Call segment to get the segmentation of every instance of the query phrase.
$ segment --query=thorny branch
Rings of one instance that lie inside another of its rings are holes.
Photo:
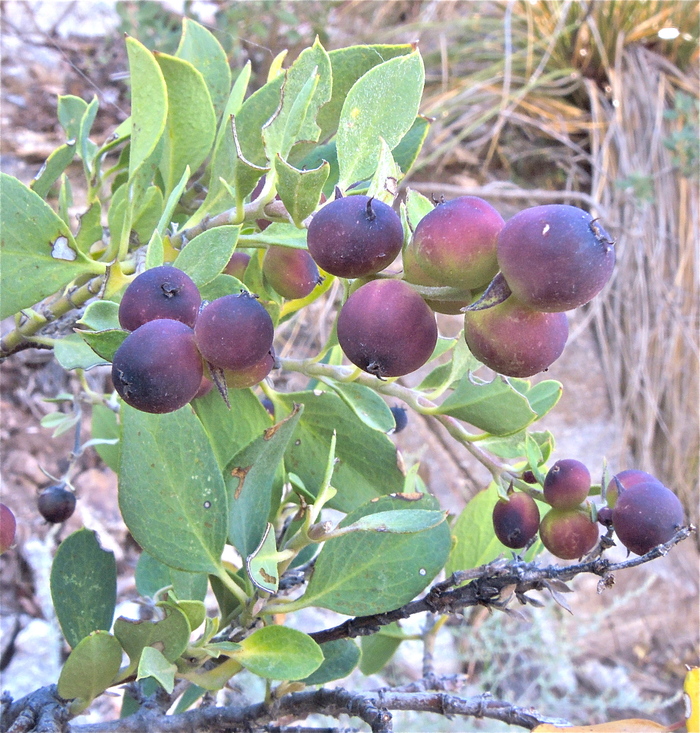
[[[44,687],[15,702],[6,695],[0,700],[0,733],[29,733],[33,731],[51,733],[305,733],[310,729],[271,725],[276,721],[302,720],[310,714],[345,715],[359,718],[375,733],[389,733],[393,730],[390,710],[418,711],[447,716],[487,717],[530,730],[540,724],[569,725],[566,721],[545,716],[531,708],[522,708],[486,695],[464,698],[451,693],[464,681],[461,676],[435,677],[427,664],[428,677],[403,687],[356,693],[339,688],[297,692],[285,695],[269,704],[206,706],[175,715],[164,714],[174,701],[176,694],[144,702],[138,712],[124,719],[96,724],[79,725],[69,724],[66,704],[57,694],[55,686]],[[514,594],[521,603],[540,603],[525,595],[528,591],[547,590],[556,598],[559,592],[569,590],[564,583],[579,574],[588,573],[600,576],[600,590],[613,584],[613,573],[643,564],[667,554],[670,549],[696,531],[693,525],[679,529],[672,539],[642,556],[615,563],[601,556],[597,548],[581,562],[566,566],[540,566],[536,563],[501,559],[476,569],[454,573],[447,579],[434,585],[423,598],[386,613],[350,619],[339,626],[310,634],[318,643],[376,633],[381,626],[417,613],[450,614],[471,606],[480,605],[504,610]],[[319,729],[331,733],[349,733],[340,729]]]

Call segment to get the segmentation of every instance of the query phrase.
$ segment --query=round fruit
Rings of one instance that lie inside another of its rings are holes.
[[[377,273],[390,265],[400,252],[403,242],[403,231],[400,219],[391,207],[378,200],[362,195],[353,195],[334,200],[327,204],[315,214],[308,228],[307,242],[309,252],[316,263],[324,270],[339,277],[354,278]]]
[[[497,252],[499,267],[513,294],[524,304],[536,310],[554,312],[570,310],[589,302],[603,287],[611,276],[615,261],[613,242],[602,227],[589,213],[569,205],[554,204],[528,208],[513,216],[505,225],[498,237]]]
[[[408,414],[406,408],[398,406],[394,406],[389,408],[394,417],[395,423],[394,434],[400,433],[401,431],[405,429],[408,423]]]
[[[193,399],[197,399],[206,395],[214,388],[214,384],[208,377],[203,375],[201,380],[200,385]]]
[[[539,510],[534,499],[525,492],[510,492],[508,499],[499,499],[494,507],[492,516],[494,531],[500,542],[511,549],[519,549],[525,547],[538,531],[540,520]]]
[[[275,366],[276,360],[273,352],[269,351],[260,361],[245,369],[236,371],[225,370],[224,375],[227,386],[232,389],[241,389],[251,387],[261,382],[270,372]]]
[[[244,277],[246,269],[251,259],[250,255],[244,252],[235,251],[224,269],[224,273],[232,276],[242,281]]]
[[[120,324],[125,330],[134,331],[145,323],[158,319],[168,319],[180,321],[191,327],[195,325],[201,302],[201,298],[198,288],[188,275],[175,267],[167,265],[146,270],[135,278],[126,289],[120,304],[118,314]]]
[[[438,331],[434,315],[422,298],[405,283],[397,280],[376,280],[365,284],[351,295],[341,309],[337,323],[337,333],[339,344],[350,361],[369,373],[382,378],[402,376],[416,370],[430,358],[437,341]]]
[[[624,489],[628,489],[637,484],[649,482],[655,482],[663,485],[656,477],[646,472],[635,469],[627,469],[615,475],[608,484],[606,492],[606,501],[609,507],[613,508],[617,500],[620,485]]]
[[[429,275],[416,263],[415,255],[411,249],[407,248],[404,252],[403,259],[404,278],[407,282],[428,287],[440,287],[445,285]],[[466,306],[471,302],[471,293],[465,290],[465,297],[461,300],[437,300],[424,298],[425,302],[434,312],[449,315],[454,315],[461,314],[461,309]]]
[[[569,560],[580,558],[591,550],[597,543],[599,534],[598,525],[592,522],[587,514],[576,509],[550,509],[540,523],[540,538],[547,549],[558,558]]]
[[[252,366],[262,360],[272,347],[274,335],[274,327],[271,319],[265,308],[253,297],[245,291],[237,295],[227,295],[213,301],[204,307],[199,316],[195,328],[195,340],[204,359],[219,368],[240,371]]]
[[[502,375],[522,378],[531,376],[548,368],[562,353],[568,337],[568,321],[565,313],[543,313],[526,307],[511,295],[504,302],[484,310],[466,312],[464,334],[467,345],[475,357],[484,364]]]
[[[597,510],[597,520],[602,526],[609,527],[613,526],[613,515],[612,510],[609,506],[604,506]]]
[[[546,476],[543,487],[545,500],[554,508],[563,509],[572,509],[580,505],[587,497],[591,487],[591,478],[587,467],[582,463],[574,459],[564,459],[558,461],[551,467]]]
[[[160,319],[148,322],[127,336],[115,353],[112,366],[112,379],[116,390],[126,403],[139,410],[151,413],[166,413],[179,409],[192,400],[200,387],[203,375],[202,360],[195,343],[193,330],[181,322],[167,319]]]
[[[287,299],[294,299],[303,298],[310,294],[317,285],[322,283],[317,266],[307,250],[270,245],[265,254],[262,265],[262,271],[267,281],[278,294]]]
[[[46,521],[50,523],[63,523],[73,515],[76,505],[76,498],[74,493],[63,485],[59,484],[44,489],[39,495],[37,503],[39,512]]]
[[[613,525],[620,542],[629,550],[639,555],[644,555],[658,545],[670,540],[683,523],[684,517],[683,508],[677,496],[660,482],[655,480],[636,484],[622,491],[613,510]]]
[[[13,546],[15,540],[16,528],[16,520],[13,512],[4,504],[0,503],[0,554],[2,554]]]
[[[436,279],[440,284],[467,289],[477,289],[488,284],[499,270],[496,254],[496,240],[505,223],[498,211],[480,197],[464,196],[453,200],[439,204],[419,221],[407,250],[412,252],[418,265],[427,275]]]

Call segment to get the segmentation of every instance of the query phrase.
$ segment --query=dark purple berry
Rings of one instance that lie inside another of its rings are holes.
[[[369,373],[383,378],[401,376],[416,370],[430,358],[436,343],[438,334],[435,316],[420,296],[405,283],[397,280],[376,280],[365,284],[351,295],[341,309],[337,323],[337,333],[339,344],[350,361]]]
[[[591,486],[591,480],[590,473],[585,465],[576,459],[564,459],[556,462],[547,473],[543,486],[545,500],[554,508],[563,509],[572,509],[580,505],[588,496]]]
[[[327,272],[340,277],[351,278],[361,277],[379,272],[392,263],[401,250],[403,242],[403,231],[400,219],[391,207],[376,199],[371,199],[364,195],[354,195],[332,200],[315,214],[309,226],[307,238],[308,250],[317,265]]]
[[[224,274],[230,275],[242,281],[244,277],[246,269],[251,259],[250,255],[244,252],[235,251],[231,257],[224,270]]]
[[[404,430],[408,423],[408,414],[406,408],[398,406],[394,406],[389,408],[394,417],[395,423],[394,434],[400,433],[403,429]]]
[[[243,292],[238,295],[229,295],[216,299],[203,308],[195,326],[195,340],[204,359],[219,368],[237,371],[246,369],[261,361],[271,349],[274,336],[274,328],[272,320],[263,306],[247,292]]]
[[[75,494],[64,485],[60,484],[45,488],[39,495],[37,504],[39,512],[46,521],[50,523],[63,523],[73,515],[76,505],[76,499]]]
[[[418,266],[429,276],[435,278],[439,284],[468,289],[478,289],[488,284],[498,271],[496,252],[496,240],[505,223],[503,218],[492,206],[482,199],[474,196],[464,196],[438,205],[419,221],[407,250],[412,252]]]
[[[498,237],[497,252],[499,267],[513,294],[524,304],[535,310],[553,312],[570,310],[589,302],[603,287],[611,276],[615,261],[614,243],[602,227],[589,213],[569,205],[553,204],[528,208],[513,216],[505,225]]]
[[[181,408],[193,399],[202,382],[203,366],[201,357],[195,343],[193,330],[181,322],[167,319],[160,319],[146,323],[128,336],[115,353],[112,368],[112,379],[116,390],[126,403],[139,410],[151,413],[167,413]]]
[[[502,375],[522,378],[532,376],[548,368],[562,353],[568,337],[568,322],[565,313],[544,313],[530,309],[511,296],[503,302],[487,309],[465,312],[464,335],[469,349],[479,361]]]
[[[158,319],[167,319],[180,321],[191,327],[195,324],[201,302],[201,298],[198,288],[188,275],[173,266],[162,266],[147,270],[136,277],[126,289],[120,304],[118,314],[120,324],[125,330],[134,331],[145,323]]]
[[[603,506],[597,510],[597,521],[605,527],[609,527],[613,526],[613,513],[611,508],[607,506]]]
[[[507,499],[499,499],[494,507],[492,516],[494,531],[500,542],[511,549],[519,549],[525,547],[536,534],[539,528],[540,518],[538,507],[533,498],[526,493],[518,491],[510,493]]]
[[[660,482],[654,481],[638,483],[621,491],[613,510],[613,525],[620,542],[629,550],[639,555],[644,555],[658,545],[670,540],[683,523],[684,515],[681,503],[677,496]]]

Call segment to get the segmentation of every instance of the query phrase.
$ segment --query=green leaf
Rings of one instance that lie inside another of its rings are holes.
[[[323,378],[321,380],[335,391],[345,403],[365,425],[375,430],[386,433],[395,427],[395,422],[392,412],[384,400],[373,389],[351,382],[345,383]]]
[[[439,409],[439,414],[446,414],[469,423],[493,435],[506,435],[520,431],[537,419],[537,413],[531,409],[527,399],[511,385],[507,379],[497,376],[490,382],[484,382],[469,372],[457,383],[453,392],[444,400]]]
[[[89,135],[91,130],[99,108],[99,101],[95,95],[93,98],[87,107],[81,119],[77,143],[77,151],[82,159],[84,164],[85,175],[88,181],[92,173],[94,158],[99,147],[89,140]]]
[[[165,130],[165,146],[160,163],[166,193],[171,192],[188,166],[191,171],[196,171],[208,155],[213,145],[216,133],[216,117],[209,92],[203,76],[189,61],[158,52],[156,59],[161,69],[167,87],[168,105],[167,123]]]
[[[366,195],[391,205],[398,191],[398,183],[400,179],[400,172],[395,162],[390,149],[384,140],[380,137],[381,147],[379,153],[378,162],[371,182]]]
[[[266,530],[258,548],[246,558],[246,568],[251,581],[260,589],[270,593],[276,593],[279,585],[279,576],[278,565],[282,558],[277,548],[275,532],[272,524],[268,523]]]
[[[478,368],[480,364],[468,349],[464,340],[460,334],[454,341],[454,347],[450,361],[437,367],[427,375],[417,388],[422,391],[435,391],[440,392],[465,377],[468,371]]]
[[[180,698],[173,712],[174,715],[184,712],[194,705],[206,693],[205,689],[195,684],[191,684],[185,691]]]
[[[180,600],[194,600],[203,601],[206,595],[208,584],[208,578],[206,574],[181,571],[163,564],[146,552],[142,552],[136,566],[135,579],[137,591],[142,595],[154,598],[157,593],[164,588],[171,585],[176,596]]]
[[[274,222],[263,231],[247,235],[242,235],[239,242],[239,247],[245,247],[252,243],[272,244],[273,245],[284,246],[301,249],[307,249],[306,236],[306,230],[301,230],[294,225],[278,222]]]
[[[430,128],[431,120],[421,115],[417,116],[408,132],[404,136],[400,142],[392,151],[394,159],[405,175],[413,166],[422,148]]]
[[[536,412],[539,419],[548,413],[558,402],[563,392],[563,385],[559,382],[555,380],[544,380],[529,388],[523,393],[527,398],[531,408]]]
[[[350,524],[344,526],[343,531],[348,533],[359,531],[363,531],[402,534],[410,534],[428,530],[441,524],[446,518],[446,512],[437,510],[407,509],[390,510],[364,516]]]
[[[341,639],[320,644],[324,656],[324,660],[320,667],[308,677],[302,681],[307,685],[315,685],[324,684],[331,681],[347,677],[357,665],[360,659],[361,652],[357,644],[350,639]]]
[[[214,300],[220,297],[231,294],[238,294],[243,291],[249,292],[247,288],[241,281],[234,277],[229,275],[222,274],[217,276],[206,285],[201,287],[200,292],[203,300]]]
[[[154,152],[165,130],[168,113],[168,96],[164,76],[152,53],[142,44],[133,37],[127,37],[126,41],[131,87],[131,112],[132,126],[129,162],[129,180],[133,178],[137,171],[149,158]]]
[[[378,633],[361,638],[361,658],[359,666],[361,672],[367,676],[374,674],[382,670],[401,644],[403,635],[399,626],[395,622],[381,628]]]
[[[120,432],[116,413],[104,405],[96,404],[92,406],[92,415],[91,426],[93,439],[119,439]],[[120,442],[112,445],[106,444],[96,444],[94,447],[98,454],[109,468],[116,472],[119,468],[120,454],[121,451]]]
[[[244,558],[254,553],[261,543],[267,529],[268,516],[270,512],[276,471],[302,414],[303,407],[295,407],[289,416],[275,425],[267,428],[264,432],[241,451],[234,456],[227,466],[224,473],[229,502],[228,541],[236,547]]]
[[[227,502],[224,484],[214,453],[203,427],[189,406],[164,415],[144,413],[122,404],[122,448],[119,493],[119,504],[124,521],[138,544],[157,559],[171,567],[190,572],[218,572],[226,535]]]
[[[368,615],[392,610],[410,601],[427,586],[442,568],[448,556],[451,544],[450,533],[445,521],[430,529],[408,534],[377,532],[352,533],[326,542],[318,557],[306,594],[295,603],[296,607],[318,606],[348,615]],[[364,505],[347,516],[339,526],[348,526],[368,515],[396,510],[437,509],[437,501],[429,495],[421,495],[420,499],[411,501],[397,497],[384,497]]]
[[[114,329],[97,332],[80,330],[78,334],[90,347],[97,355],[109,362],[113,361],[114,355],[117,350],[129,334],[129,332],[121,329]]]
[[[70,164],[74,157],[76,150],[76,144],[75,142],[62,145],[51,153],[35,177],[30,184],[30,188],[42,198],[46,198],[51,188]]]
[[[87,708],[91,701],[107,689],[114,680],[119,671],[122,654],[121,646],[115,638],[105,631],[95,631],[80,642],[73,650],[66,661],[60,675],[57,686],[58,695],[67,700],[76,700],[71,707],[71,713],[76,714]]]
[[[330,171],[330,165],[324,161],[319,167],[311,170],[298,170],[277,155],[275,162],[275,168],[278,179],[278,193],[292,219],[297,227],[302,227],[303,222],[318,206],[322,190]]]
[[[174,262],[174,266],[188,274],[198,287],[202,287],[210,282],[223,271],[235,249],[241,226],[219,226],[205,231],[192,239],[180,252]]]
[[[316,117],[320,108],[330,100],[332,83],[330,58],[317,39],[312,47],[303,50],[292,66],[284,74],[284,84],[282,88],[281,106],[275,115],[263,129],[263,136],[267,159],[272,160],[277,153],[286,158],[294,143],[300,140],[316,142],[319,138],[320,129],[316,123]]]
[[[96,242],[100,241],[104,236],[101,217],[102,217],[102,207],[100,202],[96,201],[90,205],[86,212],[79,217],[80,223],[80,227],[76,237],[76,243],[81,252],[88,254],[91,246]]]
[[[74,203],[72,192],[72,186],[68,177],[67,177],[65,173],[61,175],[61,184],[59,189],[58,202],[58,214],[61,220],[70,228],[71,224],[71,218],[69,210],[71,209]],[[69,252],[69,259],[73,259]]]
[[[414,48],[409,44],[401,45],[364,45],[352,46],[331,51],[328,55],[331,63],[332,73],[332,90],[331,99],[319,112],[317,120],[322,130],[320,140],[326,140],[337,130],[343,104],[350,90],[359,78],[376,65],[395,57],[410,54]]]
[[[305,409],[285,455],[285,466],[287,471],[297,474],[311,493],[316,496],[322,483],[333,431],[337,431],[337,444],[336,455],[339,460],[333,475],[333,485],[339,492],[330,503],[332,507],[347,512],[378,496],[402,490],[403,476],[397,465],[396,447],[388,436],[359,422],[355,413],[335,393],[298,392],[278,395],[280,399],[290,410],[293,403],[303,404]]]
[[[257,182],[268,165],[261,133],[262,128],[275,113],[279,107],[281,90],[284,79],[283,74],[259,89],[244,102],[238,115],[234,116],[236,136],[240,150],[234,159],[233,174],[227,173],[226,177],[229,182],[233,182],[237,202],[242,202],[245,196],[252,192]]]
[[[50,583],[52,599],[58,620],[68,644],[73,648],[90,633],[97,630],[110,630],[116,602],[116,565],[114,554],[101,548],[95,532],[84,528],[71,534],[60,544],[52,565]]]
[[[126,676],[136,669],[144,648],[155,645],[168,661],[172,662],[183,654],[188,645],[191,632],[191,627],[185,614],[177,608],[170,607],[166,609],[164,618],[158,621],[135,621],[121,617],[116,620],[114,626],[114,634],[131,661]]]
[[[77,325],[84,326],[95,331],[99,331],[117,329],[120,327],[118,316],[119,304],[112,301],[102,300],[97,300],[89,304],[86,309],[81,318],[77,321]]]
[[[81,274],[99,271],[78,249],[70,229],[42,198],[15,178],[3,173],[0,178],[0,288],[2,295],[0,318],[4,318],[32,305],[59,290]]]
[[[80,369],[88,370],[98,366],[107,364],[110,362],[98,355],[79,335],[74,333],[67,336],[57,341],[54,346],[54,356],[59,363],[65,370]]]
[[[415,190],[408,188],[406,194],[406,206],[409,224],[413,231],[422,218],[432,211],[435,207],[434,203],[429,199]]]
[[[152,647],[144,648],[138,665],[137,680],[151,677],[157,681],[168,693],[172,693],[174,686],[174,680],[177,669],[176,665],[169,662],[161,652]]]
[[[77,143],[80,131],[81,122],[88,105],[82,98],[72,95],[58,95],[57,112],[58,119],[66,134],[67,140]]]
[[[156,227],[149,241],[147,248],[145,266],[146,269],[150,269],[164,265],[164,246],[163,239],[157,227]]]
[[[185,17],[182,23],[182,35],[175,55],[190,62],[202,75],[209,91],[212,103],[218,119],[222,114],[231,85],[231,73],[225,51],[214,35],[203,26],[189,18]]]
[[[204,202],[186,223],[185,227],[191,227],[208,215],[215,215],[235,205],[235,199],[230,196],[226,187],[220,180],[229,176],[236,163],[237,157],[232,133],[231,118],[237,116],[242,105],[250,77],[251,65],[249,60],[241,70],[232,88],[218,129],[210,168],[209,187]]]
[[[488,488],[477,493],[467,504],[453,526],[452,533],[455,542],[444,570],[448,576],[455,571],[472,569],[488,563],[502,555],[510,558],[513,551],[501,543],[495,536],[492,517],[494,507],[499,497],[494,483]],[[537,542],[526,554],[526,559],[530,560],[541,550],[541,543]]]
[[[357,81],[349,92],[344,102],[339,123],[337,137],[338,158],[340,170],[340,186],[344,189],[353,182],[371,177],[375,170],[381,146],[380,138],[384,139],[390,148],[394,148],[412,126],[417,114],[423,90],[424,72],[422,57],[415,51],[406,56],[399,56],[372,68]]]
[[[320,646],[307,635],[299,631],[283,626],[267,626],[254,632],[241,642],[241,650],[231,656],[254,674],[267,679],[296,680],[305,678],[319,668],[324,659]]]
[[[167,228],[171,222],[173,214],[183,192],[190,175],[190,169],[186,168],[178,184],[169,195],[162,213],[157,225],[156,230],[162,237],[165,233]]]
[[[132,204],[133,208],[130,230],[138,236],[139,242],[145,242],[149,241],[163,211],[163,200],[161,190],[156,186],[149,186],[139,198],[138,203]],[[108,212],[108,225],[111,239],[115,241],[121,239],[126,221],[129,205],[129,186],[125,183],[113,195]]]
[[[196,400],[194,404],[195,411],[202,424],[220,467],[223,470],[234,456],[271,426],[270,416],[253,392],[247,388],[228,392],[231,405],[230,411],[216,390],[212,390],[205,396]]]

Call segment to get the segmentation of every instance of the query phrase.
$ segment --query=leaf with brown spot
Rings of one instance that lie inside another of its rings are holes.
[[[303,410],[303,406],[297,406],[287,418],[276,425],[272,436],[267,429],[231,459],[227,467],[225,478],[228,494],[230,498],[229,507],[228,534],[229,541],[237,548],[243,557],[247,557],[255,552],[264,537],[271,508],[276,472]]]

